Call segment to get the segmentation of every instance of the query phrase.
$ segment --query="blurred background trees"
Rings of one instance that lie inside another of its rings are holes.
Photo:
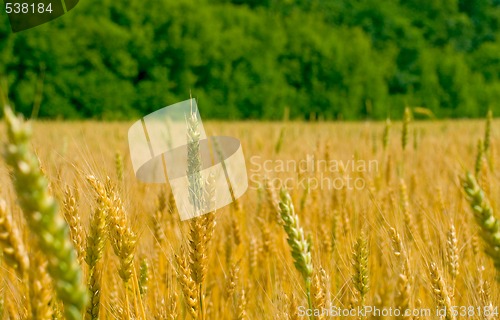
[[[204,118],[237,119],[281,119],[286,107],[294,119],[322,118],[327,119],[367,119],[400,118],[406,105],[430,109],[437,117],[483,117],[489,107],[500,112],[500,0],[387,0],[383,2],[372,0],[221,0],[215,1],[197,0],[157,1],[146,3],[142,1],[82,0],[76,8],[61,18],[30,30],[12,34],[5,12],[0,13],[0,74],[5,75],[10,88],[9,96],[19,111],[31,116],[34,102],[41,91],[40,117],[62,118],[133,119],[175,102],[188,99],[190,90],[199,101]]]

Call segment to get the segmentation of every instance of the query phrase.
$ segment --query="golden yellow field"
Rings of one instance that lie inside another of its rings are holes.
[[[69,304],[85,302],[80,318],[93,319],[263,319],[396,319],[498,319],[497,309],[500,304],[500,282],[496,281],[494,259],[483,252],[486,247],[500,249],[500,234],[491,219],[489,232],[477,222],[463,188],[463,179],[467,171],[475,173],[479,138],[485,141],[485,121],[412,122],[408,124],[406,149],[402,148],[402,122],[393,122],[387,135],[385,123],[309,123],[209,122],[204,124],[208,134],[232,136],[241,140],[249,179],[249,189],[238,202],[215,213],[215,229],[211,238],[210,222],[180,221],[168,185],[144,184],[137,181],[131,167],[127,138],[128,123],[70,122],[37,122],[33,124],[32,146],[49,181],[48,190],[59,201],[59,214],[69,222],[71,239],[81,257],[70,256],[83,270],[82,285],[87,299],[66,298],[64,307],[56,294],[57,272],[64,280],[65,261],[57,261],[42,243],[54,241],[48,233],[29,231],[23,210],[18,204],[20,190],[36,190],[20,184],[17,194],[11,182],[12,170],[4,159],[0,161],[0,197],[6,201],[5,210],[0,210],[0,240],[4,253],[1,272],[0,292],[2,319],[63,319]],[[499,209],[500,177],[496,161],[500,143],[496,120],[491,127],[491,144],[480,159],[477,178],[494,211]],[[294,263],[283,217],[288,214],[296,237],[295,249],[305,261]],[[279,186],[287,186],[297,215],[291,211]],[[90,220],[99,210],[116,218],[105,217],[100,226]],[[89,256],[88,252],[96,242],[102,246],[102,252]],[[299,270],[305,265],[310,251],[313,270]],[[4,147],[9,139],[3,122],[1,143]],[[23,163],[17,162],[21,174],[29,171]],[[202,282],[195,279],[193,269],[203,274]],[[103,185],[103,194],[99,200],[95,188]],[[5,222],[12,213],[14,225],[6,226]],[[47,270],[47,265],[61,267],[52,273]],[[119,259],[114,249],[117,244],[122,255]],[[80,294],[69,289],[65,297]],[[99,230],[106,236],[95,241]],[[26,199],[38,196],[27,191]],[[311,290],[309,306],[307,288]],[[116,213],[108,205],[116,205]]]

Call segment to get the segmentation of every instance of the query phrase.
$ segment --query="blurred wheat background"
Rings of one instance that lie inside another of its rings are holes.
[[[404,122],[328,123],[277,122],[273,123],[249,122],[229,123],[212,121],[204,124],[208,134],[233,136],[241,140],[251,181],[248,192],[235,203],[216,212],[181,223],[168,185],[144,184],[137,181],[131,168],[127,140],[128,123],[72,122],[33,122],[33,139],[24,139],[25,127],[13,117],[1,127],[4,156],[0,168],[0,241],[3,251],[0,285],[1,319],[299,319],[301,307],[319,310],[335,307],[347,309],[368,306],[406,310],[429,308],[434,311],[430,318],[438,319],[435,309],[446,307],[445,319],[497,319],[495,311],[500,302],[500,295],[495,264],[500,265],[499,225],[493,214],[498,208],[499,180],[496,161],[500,148],[495,120],[413,122],[409,114]],[[302,161],[309,156],[325,160],[377,160],[377,170],[366,172],[322,172],[332,178],[349,175],[367,182],[361,190],[315,188],[311,187],[281,190],[270,183],[275,177],[298,179],[305,175],[312,177],[322,173],[256,171],[251,159]],[[50,194],[60,206],[54,214],[38,214],[47,211]],[[415,316],[377,316],[369,313],[366,318],[426,318]],[[308,317],[316,319],[347,318],[324,314]],[[473,307],[474,314],[460,314],[466,308]],[[54,227],[62,216],[65,220],[60,229]],[[456,315],[451,306],[458,306]]]

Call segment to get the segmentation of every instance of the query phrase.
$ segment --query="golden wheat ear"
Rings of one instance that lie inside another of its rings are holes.
[[[445,320],[454,320],[457,318],[453,314],[452,301],[449,293],[448,292],[447,286],[443,279],[440,271],[435,262],[431,262],[428,267],[429,271],[432,289],[438,307],[442,308],[446,311]]]
[[[189,264],[188,258],[184,252],[179,255],[175,254],[175,259],[177,263],[177,279],[181,286],[182,291],[185,299],[185,303],[189,313],[193,319],[197,319],[198,315],[199,308],[198,299],[198,289],[194,280],[192,279]]]
[[[99,196],[97,198],[97,205],[90,218],[90,229],[86,239],[86,251],[85,260],[89,268],[88,277],[88,288],[90,299],[85,316],[87,320],[95,320],[99,318],[101,299],[101,287],[102,269],[97,267],[98,263],[102,258],[106,242],[107,224],[107,212],[105,204]],[[96,188],[103,188],[103,186],[99,186],[97,181],[91,177],[88,177],[88,181]],[[101,190],[101,194],[105,191]]]
[[[30,295],[31,313],[32,319],[52,319],[54,315],[54,311],[51,305],[53,303],[52,288],[52,282],[47,270],[47,262],[43,256],[39,253],[32,254],[33,267],[30,271]]]
[[[7,203],[4,200],[0,199],[0,245],[2,249],[3,258],[7,265],[16,270],[23,280],[27,276],[30,264],[29,257],[22,238],[19,228],[15,225],[10,212],[7,207]]]
[[[82,264],[85,258],[85,233],[82,226],[79,212],[78,211],[78,205],[77,200],[78,196],[77,191],[75,191],[70,187],[68,186],[65,191],[63,203],[63,213],[68,224],[70,228],[70,236],[75,248],[80,264]]]

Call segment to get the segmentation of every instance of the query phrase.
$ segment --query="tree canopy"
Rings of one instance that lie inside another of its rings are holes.
[[[52,22],[18,33],[11,32],[6,12],[0,13],[0,74],[5,75],[9,86],[9,97],[19,111],[30,116],[35,101],[41,99],[39,117],[71,119],[87,118],[106,119],[132,119],[173,103],[187,99],[190,92],[197,98],[204,118],[233,119],[281,119],[285,109],[289,109],[291,118],[308,119],[312,114],[327,119],[367,119],[400,118],[406,105],[426,108],[438,117],[483,117],[489,107],[500,113],[500,0],[387,0],[382,2],[373,0],[217,0],[138,1],[82,0],[76,8]]]

